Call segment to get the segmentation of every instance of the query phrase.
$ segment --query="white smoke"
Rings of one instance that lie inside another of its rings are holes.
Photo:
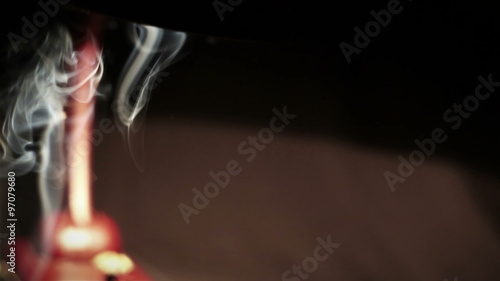
[[[76,66],[80,58],[80,54],[74,50],[72,39],[68,30],[62,26],[49,32],[37,48],[31,61],[21,73],[16,82],[11,85],[4,94],[4,100],[8,107],[2,130],[2,139],[0,139],[0,146],[2,153],[0,161],[0,167],[3,175],[7,172],[15,172],[17,176],[32,172],[39,172],[39,186],[43,211],[47,213],[60,207],[62,200],[62,188],[65,183],[64,172],[67,168],[63,154],[65,113],[65,106],[69,95],[89,81],[96,86],[102,76],[102,63],[100,54],[96,55],[99,60],[91,74],[74,84],[74,78],[78,73]]]
[[[37,45],[30,63],[26,64],[17,79],[3,94],[2,105],[7,105],[6,114],[2,129],[2,136],[0,140],[0,170],[3,175],[12,172],[21,175],[31,172],[39,173],[39,187],[43,212],[47,214],[60,208],[62,203],[63,188],[66,184],[66,171],[72,167],[65,158],[64,146],[67,141],[65,134],[65,124],[78,120],[67,120],[65,109],[69,96],[89,81],[96,88],[103,75],[103,65],[101,53],[96,54],[97,62],[92,72],[83,79],[72,79],[79,75],[77,65],[81,54],[75,50],[70,32],[64,27],[60,26],[48,32],[42,41]],[[163,70],[179,59],[179,53],[186,40],[186,33],[170,31],[151,26],[134,24],[132,35],[135,45],[118,82],[115,106],[117,119],[126,138],[130,152],[139,169],[144,165],[140,159],[142,152],[137,152],[134,140],[141,125],[140,114],[145,112],[151,91],[155,86]],[[88,114],[94,114],[92,106]]]
[[[135,46],[133,51],[129,58],[123,71],[118,86],[116,104],[115,108],[119,122],[123,125],[121,132],[126,138],[129,150],[138,168],[142,170],[143,166],[142,151],[143,147],[139,143],[139,147],[133,145],[134,141],[134,136],[139,130],[141,125],[141,119],[137,118],[140,113],[144,113],[148,103],[151,91],[155,87],[158,82],[158,76],[166,68],[179,59],[179,54],[186,40],[186,33],[171,31],[159,28],[153,26],[134,24],[132,28],[131,36]],[[142,149],[138,153],[136,149]]]

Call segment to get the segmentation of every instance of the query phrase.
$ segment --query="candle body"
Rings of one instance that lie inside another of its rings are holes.
[[[90,259],[100,252],[107,251],[121,251],[121,238],[118,227],[114,221],[107,215],[100,213],[94,213],[91,222],[81,225],[74,222],[69,212],[59,212],[44,219],[41,224],[42,241],[40,249],[43,253],[57,257],[62,257],[72,259]]]

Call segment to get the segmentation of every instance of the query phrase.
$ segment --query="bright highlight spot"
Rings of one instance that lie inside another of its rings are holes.
[[[68,251],[77,250],[83,250],[89,247],[92,243],[92,233],[88,229],[82,228],[72,227],[68,227],[64,229],[59,233],[58,240],[62,248]]]
[[[134,265],[131,259],[125,254],[112,251],[105,251],[95,256],[92,261],[95,266],[104,273],[108,275],[117,275],[126,274],[133,270]]]

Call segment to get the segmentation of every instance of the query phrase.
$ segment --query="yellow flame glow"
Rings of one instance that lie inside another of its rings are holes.
[[[68,227],[63,229],[58,236],[58,240],[60,244],[64,249],[68,251],[83,250],[88,248],[92,243],[92,239],[93,239],[91,231],[87,229],[83,228],[72,227]]]
[[[125,254],[112,251],[105,251],[95,256],[92,261],[95,266],[100,270],[106,274],[111,275],[119,275],[128,273],[132,271],[134,267],[133,261]]]

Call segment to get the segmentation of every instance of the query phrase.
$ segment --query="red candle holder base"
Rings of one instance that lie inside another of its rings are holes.
[[[109,216],[101,213],[94,213],[90,222],[76,224],[68,212],[59,212],[42,219],[40,226],[40,239],[34,243],[27,239],[18,239],[16,247],[18,261],[16,271],[23,280],[36,281],[68,281],[72,280],[91,281],[105,281],[110,279],[120,281],[148,281],[153,280],[127,256],[119,254],[122,250],[121,239],[118,226]],[[116,257],[125,257],[128,265],[128,270],[124,271],[120,269],[120,263]],[[113,253],[106,256],[100,265],[95,263],[96,257],[104,253]],[[110,278],[110,273],[117,269],[119,273]],[[107,266],[111,268],[108,272],[101,265]]]
[[[16,268],[21,280],[32,281],[108,281],[108,276],[97,268],[90,260],[76,259],[72,259],[39,254],[28,239],[19,239],[17,245],[18,259]],[[121,275],[117,275],[115,280],[120,281],[153,281],[142,269],[137,263],[134,263],[134,268],[131,272]]]

